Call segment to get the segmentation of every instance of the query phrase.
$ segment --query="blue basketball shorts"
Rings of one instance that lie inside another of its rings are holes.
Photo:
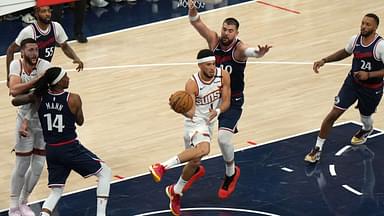
[[[242,113],[242,107],[244,103],[244,96],[242,95],[243,96],[232,97],[230,106],[228,110],[220,114],[218,118],[218,122],[219,129],[222,129],[232,131],[233,133],[237,133],[237,125]]]
[[[47,155],[48,175],[49,173],[48,181],[49,179],[48,186],[50,187],[61,186],[65,185],[66,180],[70,174],[71,170],[73,170],[85,178],[97,174],[101,169],[101,161],[97,156],[87,149],[76,140],[72,143],[59,146],[50,146],[49,143],[46,147]]]

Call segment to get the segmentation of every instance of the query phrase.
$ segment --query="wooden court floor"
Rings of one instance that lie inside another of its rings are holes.
[[[73,71],[69,73],[71,80],[70,91],[81,93],[86,122],[78,131],[81,142],[105,160],[113,170],[114,175],[129,176],[146,172],[149,165],[175,155],[183,149],[182,137],[183,125],[183,117],[170,110],[167,103],[169,95],[176,90],[183,89],[186,80],[196,71],[195,56],[198,50],[206,47],[206,43],[190,25],[187,17],[92,38],[87,44],[72,43],[71,45],[85,62],[85,71],[78,73]],[[223,19],[229,16],[237,17],[240,22],[240,38],[251,45],[270,44],[274,46],[266,56],[260,59],[250,59],[246,71],[246,95],[243,115],[239,124],[240,133],[235,136],[234,143],[236,148],[247,146],[247,140],[254,140],[259,143],[320,127],[322,120],[333,105],[333,99],[350,68],[351,58],[322,68],[319,75],[312,72],[312,62],[328,55],[345,46],[351,36],[359,32],[361,19],[367,12],[375,12],[383,19],[384,4],[376,0],[305,1],[289,0],[268,0],[268,3],[299,11],[298,14],[268,6],[255,1],[202,14],[203,21],[214,30],[219,31]],[[10,98],[5,83],[1,80],[0,87],[0,153],[2,157],[0,161],[0,209],[8,208],[9,181],[15,155],[10,152],[14,143],[16,109],[10,105]],[[96,178],[84,179],[73,173],[67,182],[66,191],[73,191],[96,184]],[[47,174],[45,170],[29,201],[46,198],[49,192],[47,188]],[[57,51],[53,63],[72,70],[74,67],[61,51]],[[384,129],[384,106],[380,105],[375,116],[375,127]],[[359,120],[359,113],[351,108],[338,121]],[[5,57],[0,58],[0,77],[5,78]],[[219,153],[217,142],[212,143],[211,154]],[[315,140],[308,144],[308,150],[314,145]],[[379,34],[383,28],[379,26]]]

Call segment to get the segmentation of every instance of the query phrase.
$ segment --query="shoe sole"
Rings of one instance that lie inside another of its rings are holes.
[[[161,181],[161,177],[156,174],[155,170],[151,167],[149,167],[149,170],[152,176],[153,180],[157,183]]]
[[[351,145],[361,145],[365,143],[366,143],[367,139],[368,141],[368,136],[370,136],[372,134],[373,130],[371,130],[366,137],[362,142],[357,142],[353,143],[352,139],[351,141]]]
[[[311,164],[318,162],[320,159],[319,158],[314,160],[311,160],[306,158],[303,160],[309,163],[313,163]]]

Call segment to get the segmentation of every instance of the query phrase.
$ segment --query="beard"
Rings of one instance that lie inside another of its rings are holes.
[[[37,61],[37,58],[35,58],[35,59],[24,56],[24,61],[25,59],[26,63],[32,66],[35,66]]]
[[[233,41],[234,40],[230,40],[227,38],[220,38],[220,42],[225,46],[226,46],[230,45]]]
[[[47,25],[51,23],[51,18],[48,18],[44,19],[40,17],[36,18],[39,19],[37,20]]]
[[[373,31],[366,31],[362,29],[361,30],[360,34],[364,37],[367,37],[373,34],[375,32]]]

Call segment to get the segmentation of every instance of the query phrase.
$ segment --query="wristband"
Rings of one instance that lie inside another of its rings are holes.
[[[188,16],[190,21],[193,22],[197,21],[199,19],[200,15],[198,14],[194,16],[189,16],[191,15]]]
[[[217,116],[219,116],[221,112],[220,108],[219,108],[215,109],[215,110],[217,114]]]

